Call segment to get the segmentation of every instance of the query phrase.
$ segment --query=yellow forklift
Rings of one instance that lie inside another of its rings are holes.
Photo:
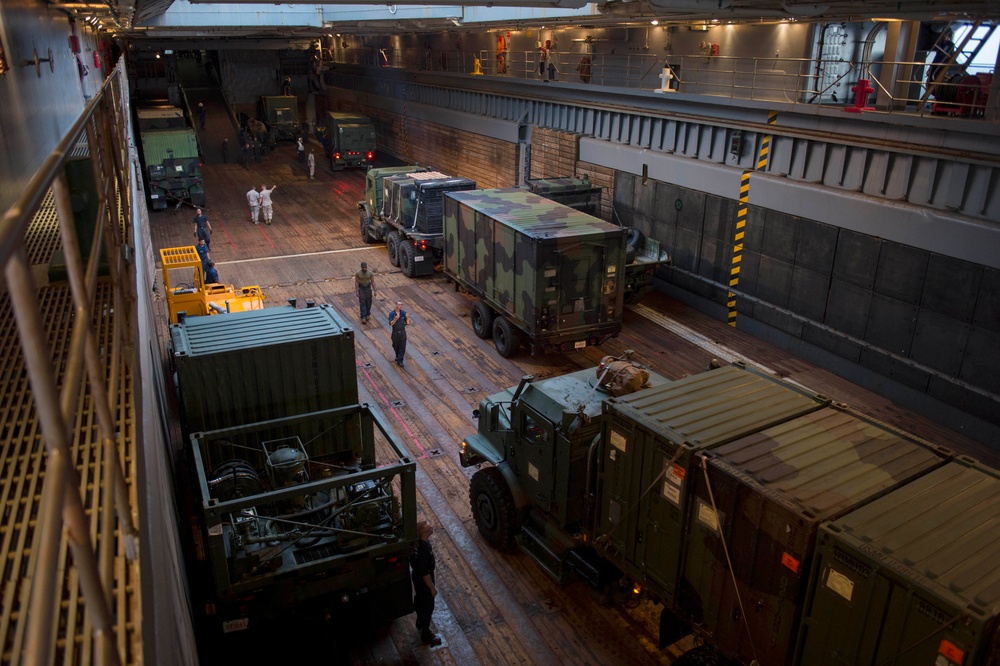
[[[266,298],[259,286],[246,286],[236,289],[231,285],[215,283],[205,284],[201,259],[193,245],[185,247],[165,248],[160,250],[164,289],[168,304],[170,324],[178,324],[178,313],[183,313],[187,316],[209,315],[263,309]]]

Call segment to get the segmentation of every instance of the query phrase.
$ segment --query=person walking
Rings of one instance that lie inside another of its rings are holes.
[[[307,163],[309,172],[309,178],[310,180],[314,179],[315,169],[315,159],[314,150],[310,149],[307,159]]]
[[[262,185],[259,195],[260,199],[260,206],[263,213],[264,220],[267,225],[271,224],[273,213],[271,194],[276,189],[276,185],[269,189],[264,185]]]
[[[205,284],[214,284],[220,282],[218,273],[215,267],[214,261],[209,260],[205,263],[204,276],[204,280]]]
[[[260,207],[260,195],[252,185],[250,189],[247,193],[247,200],[250,207],[251,216],[251,220],[253,224],[257,225],[258,223]]]
[[[203,271],[207,269],[207,265],[210,260],[210,252],[208,247],[206,244],[204,239],[199,239],[195,247],[201,261]]]
[[[207,247],[210,249],[212,227],[207,217],[203,213],[201,208],[197,208],[194,220],[195,227],[194,234],[199,240],[204,240]]]
[[[402,301],[397,300],[395,309],[389,314],[389,321],[392,328],[391,337],[392,346],[395,353],[395,361],[400,367],[404,367],[404,357],[406,348],[407,338],[406,326],[410,324],[408,313],[402,309]]]
[[[375,274],[368,270],[368,266],[366,262],[361,262],[360,266],[360,270],[356,272],[354,277],[356,286],[356,291],[359,301],[361,322],[367,324],[370,314],[373,299],[377,294],[377,290],[373,279]]]
[[[197,113],[199,120],[201,129],[204,130],[206,126],[207,111],[203,103],[199,102],[197,109]]]
[[[429,539],[434,530],[427,521],[420,521],[417,525],[418,542],[410,556],[409,561],[414,592],[414,609],[416,613],[416,627],[419,632],[422,643],[432,647],[441,645],[442,641],[440,637],[432,632],[430,628],[431,619],[437,594],[435,578],[435,558]]]
[[[299,163],[305,163],[305,150],[303,140],[300,136],[297,140],[297,155]]]
[[[249,170],[252,157],[252,146],[248,143],[243,143],[242,150],[243,164],[246,169]]]

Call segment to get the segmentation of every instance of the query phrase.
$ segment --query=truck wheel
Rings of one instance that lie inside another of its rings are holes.
[[[371,231],[371,218],[364,210],[360,210],[360,229],[362,241],[366,243],[374,243],[378,241],[378,238],[374,236]]]
[[[485,339],[491,339],[495,315],[492,309],[482,300],[478,299],[471,305],[470,317],[473,329],[478,338]]]
[[[519,349],[521,345],[521,335],[519,330],[511,324],[507,318],[502,316],[498,316],[493,323],[493,338],[495,346],[499,354],[504,358],[508,358],[514,355]]]
[[[512,495],[500,471],[494,467],[486,467],[475,473],[470,483],[470,493],[471,509],[480,533],[486,541],[499,550],[509,550],[513,548],[517,514]]]
[[[399,252],[399,236],[397,232],[393,231],[388,234],[386,242],[389,261],[392,266],[398,267],[400,264],[398,252]]]
[[[398,244],[398,249],[397,256],[402,273],[406,276],[411,278],[415,276],[414,246],[410,241],[401,239]]]

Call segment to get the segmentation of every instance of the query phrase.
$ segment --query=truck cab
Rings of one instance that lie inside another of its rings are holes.
[[[594,583],[606,582],[607,568],[585,548],[587,527],[593,517],[597,450],[600,442],[603,401],[611,395],[609,384],[613,367],[645,372],[641,387],[650,388],[667,383],[667,379],[624,360],[607,357],[598,370],[590,369],[537,381],[530,375],[524,376],[518,385],[483,399],[474,414],[478,421],[478,432],[462,441],[460,456],[462,466],[482,465],[470,483],[470,503],[479,531],[486,540],[501,550],[520,546],[555,579],[562,581],[575,571]]]

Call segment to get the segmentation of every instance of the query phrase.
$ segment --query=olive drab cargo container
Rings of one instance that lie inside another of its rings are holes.
[[[656,592],[668,609],[674,605],[680,573],[692,482],[697,483],[696,453],[824,408],[830,400],[745,367],[733,365],[698,374],[652,389],[604,401],[602,434],[603,450],[599,470],[601,489],[597,511],[596,534],[607,534],[617,555],[613,560],[620,569]]]
[[[588,178],[566,177],[554,178],[527,179],[526,183],[530,192],[563,204],[590,215],[601,217],[601,188],[593,185]]]
[[[860,664],[960,666],[996,665],[1000,659],[1000,473],[961,456],[908,485],[820,527],[808,596],[800,633],[797,663],[808,665]]]
[[[945,464],[953,455],[951,451],[858,415],[836,404],[699,453],[697,466],[688,473],[693,483],[688,493],[682,572],[674,605],[679,615],[701,631],[724,656],[747,663],[754,659],[762,666],[784,666],[792,660],[820,523],[837,518]]]
[[[194,586],[193,601],[213,607],[209,622],[224,634],[267,626],[266,621],[290,612],[307,612],[338,624],[356,620],[366,627],[412,613],[412,592],[407,559],[416,542],[415,463],[380,414],[366,405],[350,404],[329,410],[193,434],[191,443],[199,490],[201,531],[206,553],[206,585]],[[342,361],[354,368],[353,356]]]
[[[258,115],[267,125],[277,139],[294,140],[301,134],[297,96],[261,96]]]
[[[170,326],[170,351],[179,386],[181,413],[187,432],[206,431],[328,409],[358,403],[353,329],[331,306],[323,304],[312,308],[277,307],[208,317],[188,317],[181,323]]]
[[[520,188],[447,193],[445,200],[444,232],[445,238],[444,269],[449,278],[481,299],[473,307],[473,324],[476,334],[483,338],[492,337],[501,356],[514,355],[524,335],[533,353],[548,349],[566,350],[600,344],[621,331],[623,311],[623,287],[626,251],[625,230]]]
[[[336,171],[349,167],[361,167],[370,165],[374,162],[376,147],[376,133],[374,125],[367,116],[352,112],[328,111],[325,120],[325,126],[322,138],[327,158],[330,160],[331,168]]]

